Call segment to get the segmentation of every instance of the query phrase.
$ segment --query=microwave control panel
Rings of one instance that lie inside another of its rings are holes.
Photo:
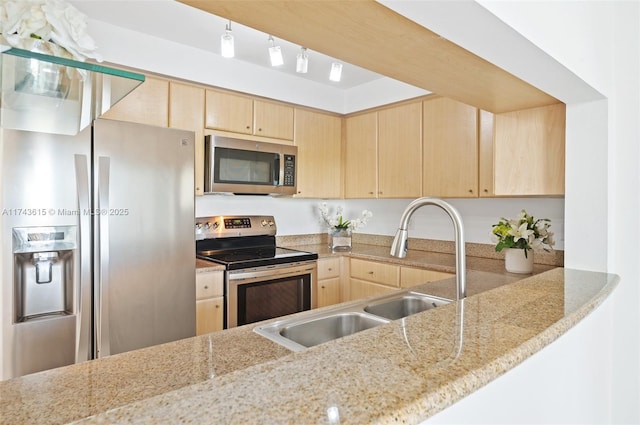
[[[295,155],[288,155],[284,154],[284,175],[283,186],[295,186]]]

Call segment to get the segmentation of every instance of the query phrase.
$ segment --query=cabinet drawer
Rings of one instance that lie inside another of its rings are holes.
[[[349,298],[352,301],[379,295],[385,294],[396,289],[387,285],[383,285],[377,284],[355,279],[350,279]]]
[[[430,270],[408,267],[401,267],[400,278],[400,287],[405,288],[433,281],[444,279],[455,276],[455,274]]]
[[[395,265],[368,261],[355,259],[351,259],[350,266],[350,276],[354,278],[365,280],[391,286],[399,287],[400,267]]]
[[[224,292],[223,288],[224,284],[224,272],[220,271],[214,272],[196,273],[196,298],[197,300],[215,297],[218,296],[223,296]]]
[[[340,258],[334,258],[319,259],[317,264],[318,280],[339,277],[340,273]]]

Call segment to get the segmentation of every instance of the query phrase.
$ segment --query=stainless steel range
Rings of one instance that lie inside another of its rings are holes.
[[[229,328],[273,318],[311,309],[316,307],[317,254],[276,246],[276,224],[273,216],[214,216],[196,218],[195,224],[196,242],[196,254],[198,258],[226,266],[225,279],[225,327]]]

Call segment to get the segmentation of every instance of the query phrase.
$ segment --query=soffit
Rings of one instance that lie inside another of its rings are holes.
[[[350,1],[306,1],[222,0],[211,1],[201,0],[177,0],[183,3],[204,11],[220,16],[355,65],[426,90],[496,113],[524,109],[558,103],[558,100],[433,32],[372,0]]]

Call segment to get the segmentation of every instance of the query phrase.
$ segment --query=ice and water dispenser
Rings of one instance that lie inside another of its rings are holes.
[[[14,283],[14,323],[21,323],[51,317],[69,315],[74,314],[74,266],[77,244],[77,226],[54,226],[52,227],[25,227],[13,229]]]

